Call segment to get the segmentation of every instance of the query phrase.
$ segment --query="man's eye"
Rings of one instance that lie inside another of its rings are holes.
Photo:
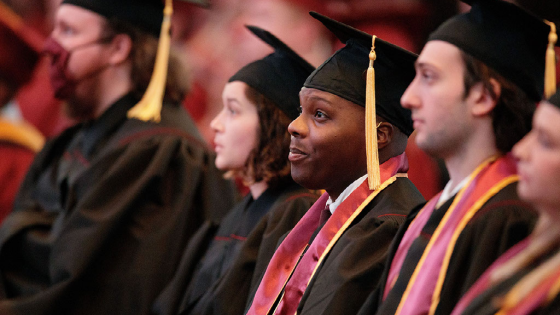
[[[75,32],[76,31],[72,28],[68,26],[62,26],[61,29],[61,33],[67,35],[73,35]]]
[[[552,147],[552,143],[551,142],[547,136],[541,133],[538,133],[537,135],[537,139],[540,145],[543,147],[548,149]]]
[[[316,111],[314,116],[318,118],[326,118],[326,114],[320,111]]]
[[[429,71],[422,71],[421,74],[422,79],[429,82],[433,81],[435,78],[435,74],[433,72]]]

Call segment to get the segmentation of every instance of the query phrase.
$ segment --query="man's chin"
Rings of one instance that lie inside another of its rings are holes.
[[[324,188],[319,186],[323,186],[316,182],[315,177],[310,174],[294,173],[292,168],[292,177],[295,182],[301,186],[307,189],[314,190],[320,190]]]

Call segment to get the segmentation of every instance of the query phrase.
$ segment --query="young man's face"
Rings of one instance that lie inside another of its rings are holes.
[[[88,116],[90,111],[94,110],[91,105],[87,105],[89,100],[94,98],[97,92],[99,73],[108,66],[108,61],[110,54],[110,46],[104,44],[101,40],[103,26],[105,22],[104,18],[93,12],[74,5],[62,4],[56,12],[54,28],[50,37],[70,54],[63,69],[66,84],[74,81],[73,88],[63,96],[71,103],[66,110],[71,118],[80,118],[84,116]],[[52,60],[55,62],[62,55],[55,55]]]
[[[296,182],[309,189],[324,189],[331,194],[338,194],[359,177],[366,174],[365,113],[364,108],[333,94],[315,89],[305,88],[300,92],[301,115],[290,124],[288,130],[292,136],[291,141],[289,158],[291,162],[291,174]]]
[[[416,76],[403,95],[401,99],[402,106],[411,110],[416,132],[416,143],[421,149],[434,156],[444,158],[459,151],[465,137],[469,135],[471,117],[468,104],[469,98],[464,96],[464,80],[465,66],[459,49],[453,45],[442,41],[429,41],[422,51],[416,63]]]

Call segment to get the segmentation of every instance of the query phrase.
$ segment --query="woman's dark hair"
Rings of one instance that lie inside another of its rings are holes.
[[[126,34],[132,39],[132,46],[129,58],[132,63],[131,77],[133,86],[133,93],[140,99],[146,90],[152,76],[158,45],[158,39],[152,35],[139,29],[126,22],[116,19],[109,19],[103,30],[102,37],[110,40],[118,34]],[[181,103],[188,92],[189,84],[187,78],[187,71],[177,54],[171,46],[169,59],[168,72],[165,90],[164,101],[176,104]]]
[[[505,153],[511,151],[513,145],[523,138],[532,128],[532,118],[536,107],[536,103],[528,98],[525,92],[480,61],[465,52],[461,51],[462,58],[465,64],[466,71],[464,77],[465,98],[467,97],[472,87],[478,83],[482,83],[484,87],[497,102],[492,114],[493,127],[496,145],[500,152]],[[490,80],[495,79],[501,86],[501,91],[500,95],[496,95]]]
[[[259,122],[257,145],[250,153],[246,162],[244,169],[239,173],[245,181],[250,180],[247,184],[263,181],[273,188],[283,184],[291,180],[291,166],[288,159],[290,140],[290,135],[287,129],[292,120],[277,107],[273,102],[257,91],[249,86],[246,85],[245,94],[249,101],[256,106]]]

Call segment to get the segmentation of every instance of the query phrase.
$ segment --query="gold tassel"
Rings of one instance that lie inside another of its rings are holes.
[[[369,56],[369,66],[367,71],[366,92],[366,140],[367,162],[368,182],[370,190],[375,190],[379,188],[380,184],[380,178],[379,161],[377,137],[376,112],[375,87],[375,72],[373,66],[375,59],[376,61],[375,44],[376,35],[372,37],[372,47]]]
[[[145,121],[152,121],[159,122],[161,119],[161,109],[166,85],[170,47],[171,38],[170,37],[171,18],[173,10],[172,0],[166,0],[164,14],[154,68],[150,82],[146,91],[139,103],[129,110],[127,114],[128,118],[134,118]]]
[[[545,98],[547,99],[554,95],[556,91],[556,57],[554,48],[558,38],[556,32],[556,28],[554,22],[544,21],[549,25],[551,29],[549,34],[548,41],[549,41],[546,53],[545,70]]]

